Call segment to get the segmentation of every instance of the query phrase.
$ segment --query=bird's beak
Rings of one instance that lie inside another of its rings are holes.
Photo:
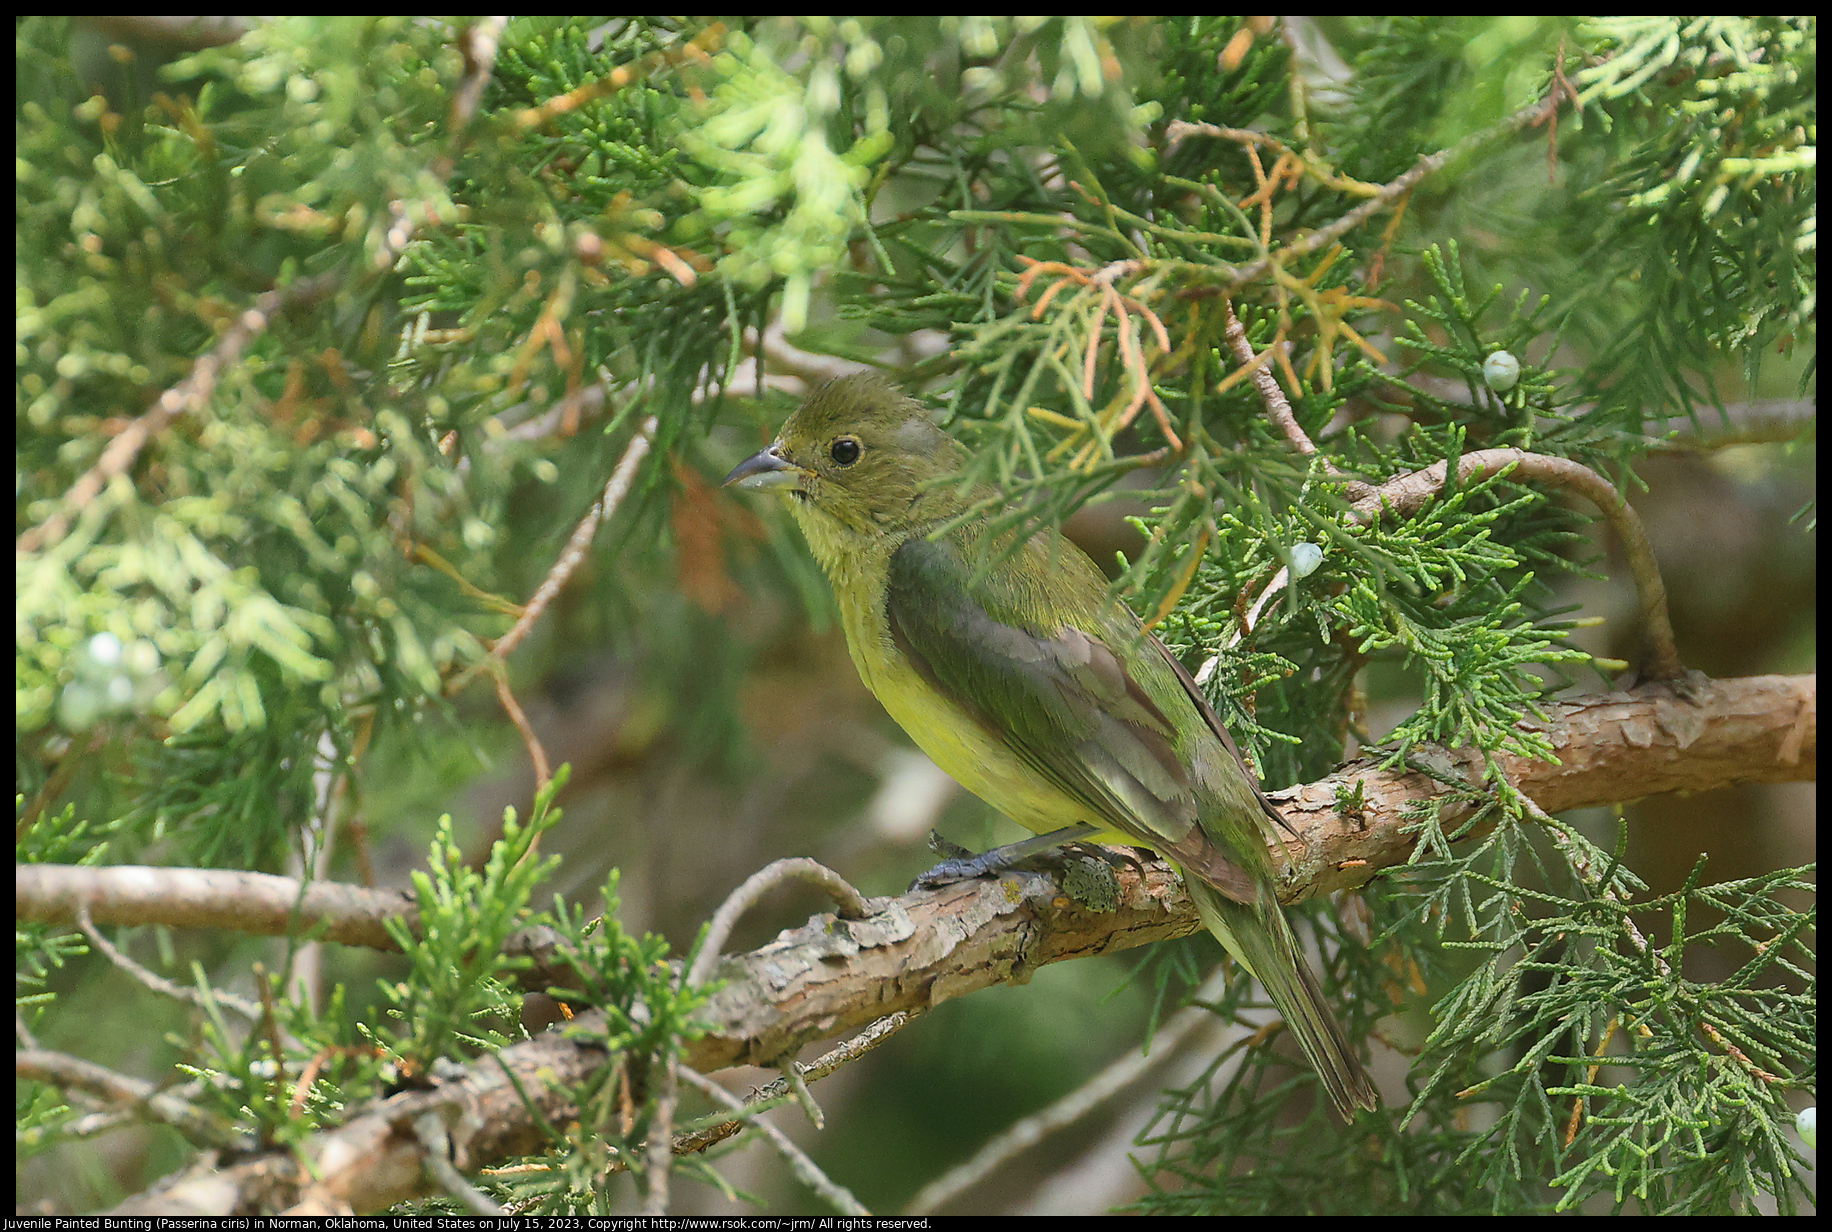
[[[780,442],[774,444],[740,463],[726,477],[722,486],[756,490],[798,488],[808,473],[806,470],[790,462],[782,456]]]

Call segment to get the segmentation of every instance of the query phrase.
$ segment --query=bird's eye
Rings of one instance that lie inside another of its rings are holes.
[[[834,439],[830,446],[830,456],[837,465],[844,467],[850,466],[858,460],[862,453],[862,445],[856,438],[845,436]]]

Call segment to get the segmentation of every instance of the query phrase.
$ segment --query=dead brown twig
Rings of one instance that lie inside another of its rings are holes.
[[[1126,429],[1144,406],[1149,405],[1160,430],[1173,449],[1182,449],[1182,440],[1171,423],[1169,413],[1154,390],[1149,361],[1140,345],[1135,315],[1150,325],[1161,356],[1173,353],[1169,334],[1160,317],[1145,303],[1116,289],[1117,279],[1142,272],[1145,266],[1136,260],[1118,261],[1093,272],[1060,262],[1040,261],[1020,255],[1018,259],[1026,266],[1018,281],[1017,297],[1024,299],[1034,279],[1045,273],[1058,275],[1032,308],[1031,318],[1038,321],[1056,294],[1066,286],[1077,285],[1097,296],[1083,357],[1083,397],[1093,397],[1097,365],[1107,314],[1115,317],[1116,344],[1122,364],[1132,383],[1132,398],[1105,429],[1110,435]]]
[[[1414,166],[1386,184],[1375,187],[1368,199],[1331,223],[1234,271],[1234,285],[1247,284],[1265,275],[1274,266],[1325,248],[1410,191],[1415,185],[1465,153],[1489,141],[1545,120],[1555,114],[1565,95],[1556,87],[1551,93],[1496,124],[1435,153],[1421,156]],[[1280,175],[1293,175],[1292,161],[1300,168],[1308,165],[1269,135],[1178,120],[1167,127],[1166,134],[1172,147],[1189,137],[1199,135],[1241,141],[1251,150],[1259,144],[1280,151],[1272,174],[1260,172],[1261,191],[1267,191]]]
[[[531,629],[582,562],[600,525],[617,509],[633,483],[639,465],[648,452],[659,420],[651,415],[632,438],[601,495],[575,527],[567,543],[530,600],[521,609],[514,626],[493,644],[488,655],[456,676],[446,687],[448,697],[462,690],[479,673],[488,672],[495,678],[498,698],[529,749],[539,786],[544,786],[551,776],[543,748],[510,692],[503,669],[507,657]]]
[[[1346,492],[1352,500],[1364,498],[1374,491],[1372,486],[1350,477],[1325,458],[1320,457],[1319,450],[1297,422],[1288,400],[1267,367],[1267,355],[1256,355],[1242,325],[1234,312],[1231,301],[1225,297],[1222,301],[1225,337],[1231,352],[1248,372],[1272,422],[1300,453],[1309,458],[1318,458],[1330,476],[1344,484]]]
[[[67,534],[71,522],[116,478],[126,474],[146,444],[163,432],[179,415],[200,411],[214,393],[219,377],[267,327],[276,315],[314,305],[342,285],[353,271],[348,267],[308,278],[263,293],[225,329],[212,349],[195,360],[184,380],[164,391],[146,411],[111,440],[98,461],[67,490],[54,514],[16,539],[16,552],[28,553],[55,545]],[[453,142],[461,140],[490,76],[503,21],[497,18],[482,18],[465,29],[460,39],[467,70],[455,92],[449,117]],[[439,214],[433,202],[396,199],[389,203],[391,222],[368,263],[376,273],[391,270],[421,225]],[[429,170],[441,182],[448,178],[456,161],[449,152],[435,159]]]

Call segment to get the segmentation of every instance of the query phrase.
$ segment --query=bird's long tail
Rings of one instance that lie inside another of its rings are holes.
[[[1356,1109],[1372,1109],[1378,1106],[1378,1096],[1304,958],[1270,886],[1263,887],[1260,904],[1240,904],[1193,877],[1185,877],[1186,887],[1206,927],[1262,983],[1341,1114],[1351,1120]]]

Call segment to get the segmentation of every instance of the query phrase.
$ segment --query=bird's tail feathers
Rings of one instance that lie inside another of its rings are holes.
[[[1378,1106],[1377,1094],[1301,952],[1270,886],[1263,887],[1261,904],[1248,905],[1235,902],[1191,876],[1185,884],[1206,927],[1262,983],[1341,1114],[1351,1120],[1356,1109],[1372,1109]]]

